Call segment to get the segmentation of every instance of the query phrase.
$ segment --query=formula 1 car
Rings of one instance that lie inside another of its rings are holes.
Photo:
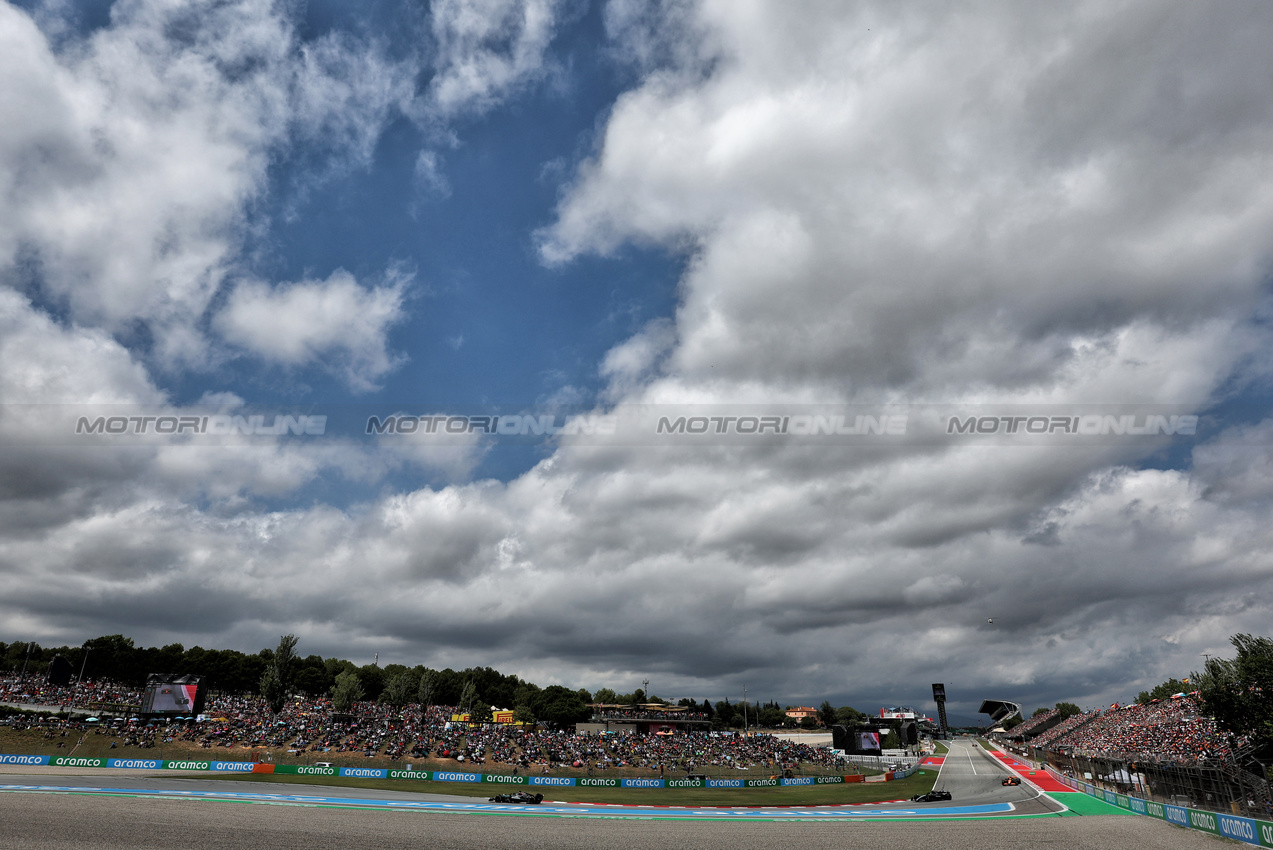
[[[509,794],[500,794],[490,798],[488,802],[512,804],[524,804],[528,805],[539,804],[543,801],[543,794],[531,794],[526,791],[519,791]]]
[[[924,802],[947,801],[951,800],[952,796],[949,791],[939,790],[933,790],[924,794],[916,795],[910,799],[913,802]]]
[[[1007,777],[1002,780],[1001,784],[1004,786],[1019,786],[1021,783],[1021,779],[1018,777]]]

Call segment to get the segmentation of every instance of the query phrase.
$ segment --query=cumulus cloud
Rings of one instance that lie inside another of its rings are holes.
[[[167,368],[204,364],[210,343],[201,329],[201,319],[238,260],[247,229],[247,206],[262,197],[271,160],[297,138],[321,138],[330,161],[364,163],[390,112],[410,97],[410,72],[370,47],[337,34],[300,46],[291,22],[267,3],[199,4],[177,7],[134,0],[115,4],[110,24],[84,39],[51,44],[26,14],[6,4],[0,8],[0,68],[6,120],[0,141],[0,278],[35,288],[46,301],[67,306],[75,320],[117,334],[132,335],[140,324],[153,340],[155,361]]]
[[[712,32],[716,62],[702,79],[653,74],[617,101],[595,156],[585,161],[540,244],[548,262],[563,262],[583,252],[608,252],[628,240],[694,245],[695,255],[677,322],[682,344],[673,363],[687,374],[807,380],[842,385],[846,371],[856,387],[950,394],[969,378],[1006,390],[1049,384],[1073,362],[1075,346],[1111,340],[1136,321],[1174,328],[1218,318],[1210,345],[1226,349],[1227,329],[1250,309],[1268,265],[1273,196],[1267,181],[1249,178],[1269,164],[1264,138],[1273,112],[1242,69],[1268,64],[1250,31],[1232,41],[1236,20],[1135,5],[1101,10],[1076,7],[1028,16],[991,4],[960,14],[919,16],[861,5],[838,13],[814,3],[804,15],[770,6],[703,3],[695,6],[695,27]],[[1121,54],[1117,46],[1153,27],[1162,40]],[[1119,58],[1135,52],[1134,71]]]
[[[543,77],[549,71],[546,54],[564,5],[560,0],[435,0],[431,7],[431,28],[436,47],[435,74],[430,84],[427,110],[445,118],[467,111],[483,112],[519,89]]]
[[[234,287],[214,323],[227,340],[269,360],[287,365],[323,363],[342,375],[354,389],[366,390],[402,361],[389,354],[386,337],[390,327],[403,319],[402,301],[409,276],[391,275],[385,284],[370,288],[362,286],[349,273],[339,269],[324,281],[305,280],[272,288],[261,282],[243,282]]]

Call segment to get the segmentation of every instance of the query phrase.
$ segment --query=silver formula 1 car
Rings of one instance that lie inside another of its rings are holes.
[[[540,804],[543,799],[543,794],[532,794],[526,791],[519,791],[509,794],[500,794],[489,798],[489,802],[511,804],[522,804],[529,805]]]

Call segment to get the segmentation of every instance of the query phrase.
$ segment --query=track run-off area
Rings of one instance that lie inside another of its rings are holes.
[[[934,787],[951,791],[952,801],[925,804],[908,802],[800,807],[765,807],[749,793],[748,805],[733,807],[687,807],[545,801],[541,805],[519,806],[453,796],[335,787],[285,786],[272,794],[246,782],[169,777],[0,775],[0,847],[85,847],[282,848],[434,846],[441,847],[585,847],[595,850],[632,846],[631,841],[730,842],[732,847],[769,846],[773,841],[796,842],[803,848],[843,847],[850,838],[854,847],[897,847],[897,841],[941,836],[965,847],[1013,847],[1055,843],[1069,847],[1216,847],[1215,839],[1135,815],[1061,786],[1044,773],[1033,774],[1026,765],[1007,763],[958,738],[943,761]],[[1002,778],[1013,773],[1024,776],[1021,786],[1002,786]]]

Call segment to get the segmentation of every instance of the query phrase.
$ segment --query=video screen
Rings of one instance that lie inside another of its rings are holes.
[[[147,683],[141,710],[143,714],[158,714],[182,716],[194,716],[202,710],[201,680],[197,677],[182,677],[176,680],[166,677],[161,679],[152,675]]]

